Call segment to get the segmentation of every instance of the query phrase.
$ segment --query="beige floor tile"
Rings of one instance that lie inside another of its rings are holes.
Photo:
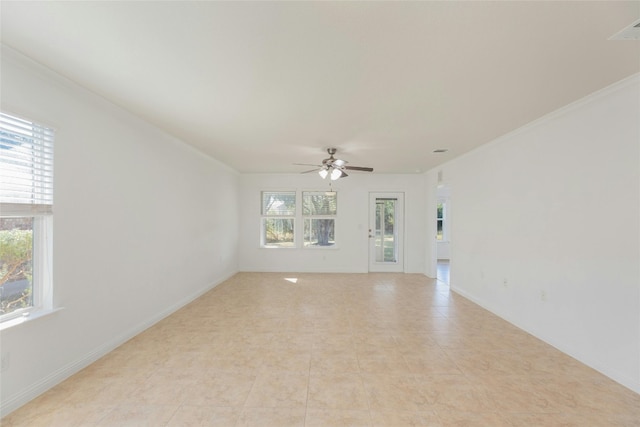
[[[389,411],[423,411],[432,409],[432,406],[413,375],[364,374],[363,377],[365,390],[370,408]]]
[[[360,370],[361,372],[371,374],[396,374],[400,375],[405,374],[409,374],[412,372],[403,356],[399,352],[376,353],[371,353],[367,352],[358,352],[358,359]]]
[[[203,406],[228,407],[242,407],[246,401],[249,394],[256,380],[256,375],[241,373],[218,372],[214,374],[207,374],[203,375],[194,383],[187,386],[183,389],[181,399],[186,405]]]
[[[262,345],[263,348],[275,348],[294,351],[305,352],[312,350],[316,335],[315,336],[315,331],[311,332],[305,332],[293,333],[285,331],[271,334],[271,341],[267,344]]]
[[[625,416],[594,414],[573,414],[555,413],[539,414],[526,413],[522,414],[504,414],[504,418],[509,422],[512,427],[548,426],[561,427],[636,427],[640,425],[637,418],[633,419]]]
[[[276,373],[268,372],[263,372],[258,375],[244,407],[255,407],[270,408],[274,407],[291,408],[302,408],[306,405],[308,388],[309,374],[281,372]]]
[[[463,373],[468,376],[486,376],[490,377],[503,376],[531,375],[532,367],[530,359],[524,357],[520,354],[512,351],[460,350],[447,351],[448,356],[454,359],[456,364]]]
[[[23,426],[36,427],[77,427],[87,425],[97,425],[113,408],[108,406],[86,403],[79,405],[68,405],[52,408],[48,410],[22,416],[11,416],[7,419],[3,419],[1,425],[4,427]]]
[[[316,331],[312,336],[312,351],[316,352],[321,351],[342,351],[355,352],[355,345],[353,335],[347,331],[344,330],[339,333],[329,333],[325,331]]]
[[[205,427],[218,426],[223,427],[227,426],[231,427],[235,426],[239,418],[241,412],[240,408],[203,406],[182,405],[168,422],[167,427]]]
[[[373,425],[370,418],[369,412],[364,410],[350,410],[328,409],[309,409],[306,414],[305,427],[369,427]]]
[[[439,374],[462,374],[458,364],[443,351],[436,347],[430,347],[426,349],[418,351],[406,351],[403,355],[410,372],[418,375]]]
[[[367,334],[358,333],[353,336],[353,341],[359,351],[378,349],[382,350],[385,349],[397,349],[397,342],[392,332],[387,333],[377,333]]]
[[[600,374],[594,374],[594,379],[590,381],[582,378],[574,379],[563,377],[551,377],[541,378],[535,377],[530,379],[532,392],[545,397],[550,401],[550,406],[559,412],[568,413],[612,415],[626,414],[640,422],[640,396],[626,393],[622,386],[613,384],[609,381],[604,382],[595,378],[601,377]]]
[[[309,380],[308,407],[313,408],[344,409],[369,410],[363,384],[359,374],[346,374],[324,373],[322,374],[312,374]]]
[[[2,426],[99,427],[183,425],[258,426],[368,425],[396,427],[413,426],[606,426],[635,427],[640,425],[640,396],[452,292],[440,282],[414,274],[313,274],[239,273],[173,315],[169,316],[83,370],[1,420]]]
[[[438,345],[431,332],[410,332],[402,330],[394,333],[394,338],[397,344],[398,350],[403,353],[407,352],[411,353],[417,351],[427,351],[433,349],[439,349]]]
[[[305,427],[305,408],[245,408],[242,412],[236,425],[238,427]]]
[[[90,400],[92,403],[110,406],[114,406],[123,404],[127,404],[130,400],[131,391],[141,389],[146,381],[135,377],[131,379],[122,378],[102,380],[104,387],[97,391],[92,395]],[[81,402],[86,401],[87,397],[86,395],[73,394],[75,402]]]
[[[132,387],[126,397],[126,403],[137,405],[178,405],[182,403],[184,399],[184,392],[189,385],[196,382],[195,378],[186,377],[178,370],[173,370],[166,369],[158,371],[148,379],[143,382],[136,387]]]
[[[281,348],[273,348],[265,349],[261,356],[262,360],[262,370],[271,371],[305,372],[308,373],[310,368],[311,354],[311,349],[305,350]]]
[[[212,359],[210,369],[213,371],[218,371],[234,373],[258,373],[262,367],[261,360],[257,358],[249,358],[241,356],[237,357],[229,356],[224,357],[217,357]]]
[[[478,386],[471,380],[463,375],[430,375],[428,376],[417,376],[417,380],[420,385],[422,393],[426,396],[429,403],[433,405],[436,410],[451,411],[484,412],[493,412],[497,410],[495,403],[491,395],[483,388]]]
[[[154,427],[166,425],[176,412],[180,405],[127,405],[117,407],[108,413],[97,425],[100,427]]]
[[[395,426],[400,427],[441,427],[442,425],[435,411],[411,412],[402,411],[394,412],[387,412],[372,410],[371,412],[372,424],[375,427],[391,427]]]
[[[438,416],[443,427],[508,427],[512,427],[510,422],[500,413],[494,413],[454,411],[438,410]],[[555,427],[557,426],[554,424],[548,424],[543,426]]]
[[[559,412],[557,405],[550,396],[546,394],[539,387],[536,391],[534,384],[528,376],[509,376],[511,377],[489,378],[483,378],[481,384],[500,411],[505,412],[530,413],[555,413]]]
[[[337,350],[318,350],[312,352],[311,359],[311,373],[358,373],[360,369],[359,367],[358,358],[355,350],[347,350],[343,351]]]

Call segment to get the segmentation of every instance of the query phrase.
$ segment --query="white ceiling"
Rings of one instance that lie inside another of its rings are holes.
[[[331,145],[339,148],[338,156],[357,166],[370,166],[380,173],[411,173],[425,171],[640,70],[640,42],[606,40],[640,17],[640,2],[538,2],[60,2],[1,1],[2,42],[242,172],[296,172],[308,169],[291,163],[317,163],[327,156],[324,150]],[[438,147],[450,149],[446,154],[433,154]]]

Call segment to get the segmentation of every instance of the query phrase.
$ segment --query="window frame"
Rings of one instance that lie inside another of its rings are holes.
[[[301,190],[301,199],[302,207],[301,211],[302,215],[301,221],[303,229],[301,234],[302,236],[302,243],[301,245],[303,249],[320,250],[334,249],[337,248],[337,240],[336,235],[338,220],[337,222],[338,214],[338,191],[308,190]],[[329,245],[318,245],[311,242],[307,243],[305,229],[306,231],[306,221],[321,220],[325,219],[333,221],[333,243]],[[335,213],[331,214],[305,214],[304,204],[305,202],[305,194],[327,195],[327,193],[331,193],[335,194]]]
[[[0,314],[0,329],[14,325],[16,320],[27,319],[53,311],[52,243],[53,225],[53,156],[55,131],[53,127],[4,111],[0,111],[0,129],[8,134],[6,138],[7,145],[18,140],[17,135],[24,136],[21,132],[15,131],[14,123],[31,126],[32,149],[24,150],[29,154],[19,160],[14,153],[0,153],[0,165],[4,167],[3,181],[9,184],[4,193],[0,187],[0,218],[32,218],[31,306],[16,309],[5,314]],[[29,165],[31,188],[30,197],[18,196],[13,186],[16,182],[25,181],[24,172],[25,164]],[[17,164],[15,168],[6,167],[10,164]]]
[[[336,190],[329,191],[318,189],[303,190],[297,189],[262,189],[260,192],[260,205],[259,248],[264,249],[300,249],[323,250],[333,250],[338,248],[337,240],[338,228],[338,210],[337,206],[339,197]],[[315,219],[329,219],[333,221],[333,244],[321,246],[310,244],[305,244],[305,221]],[[292,220],[293,239],[291,245],[275,245],[266,243],[266,232],[265,219],[288,219]],[[265,214],[264,197],[264,193],[289,193],[294,195],[295,199],[295,207],[294,212],[290,215],[273,215]],[[309,193],[325,194],[329,192],[334,193],[336,208],[334,214],[324,214],[320,215],[310,214],[304,214],[304,195]]]
[[[296,218],[298,210],[298,196],[296,190],[262,190],[260,193],[260,248],[271,249],[293,249],[297,247],[297,239]],[[293,236],[291,245],[286,245],[270,244],[266,242],[266,220],[282,220],[292,220],[292,230]],[[265,212],[264,199],[266,193],[276,193],[293,195],[294,199],[294,204],[293,211],[290,215],[282,214],[278,215]]]

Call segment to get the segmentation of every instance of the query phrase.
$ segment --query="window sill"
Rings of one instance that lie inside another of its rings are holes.
[[[39,319],[50,315],[60,311],[64,310],[64,307],[58,307],[60,308],[48,309],[44,309],[33,311],[12,319],[10,319],[0,323],[0,331],[2,331],[15,326]]]
[[[321,246],[315,245],[304,246],[303,249],[306,250],[335,250],[339,249],[338,246],[334,245]]]
[[[317,250],[321,251],[326,250],[339,250],[340,248],[336,245],[332,245],[330,246],[313,246],[291,247],[280,247],[260,246],[259,249],[276,250],[309,250],[313,251]]]

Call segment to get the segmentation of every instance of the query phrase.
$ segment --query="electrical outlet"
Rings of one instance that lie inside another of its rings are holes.
[[[0,359],[0,372],[4,372],[8,370],[10,365],[10,354],[9,352],[5,352],[1,354]]]
[[[505,278],[503,280],[503,285],[505,288],[508,287],[508,280],[509,279]]]
[[[547,295],[546,291],[542,290],[540,293],[540,297],[541,301],[546,302],[547,300]]]

